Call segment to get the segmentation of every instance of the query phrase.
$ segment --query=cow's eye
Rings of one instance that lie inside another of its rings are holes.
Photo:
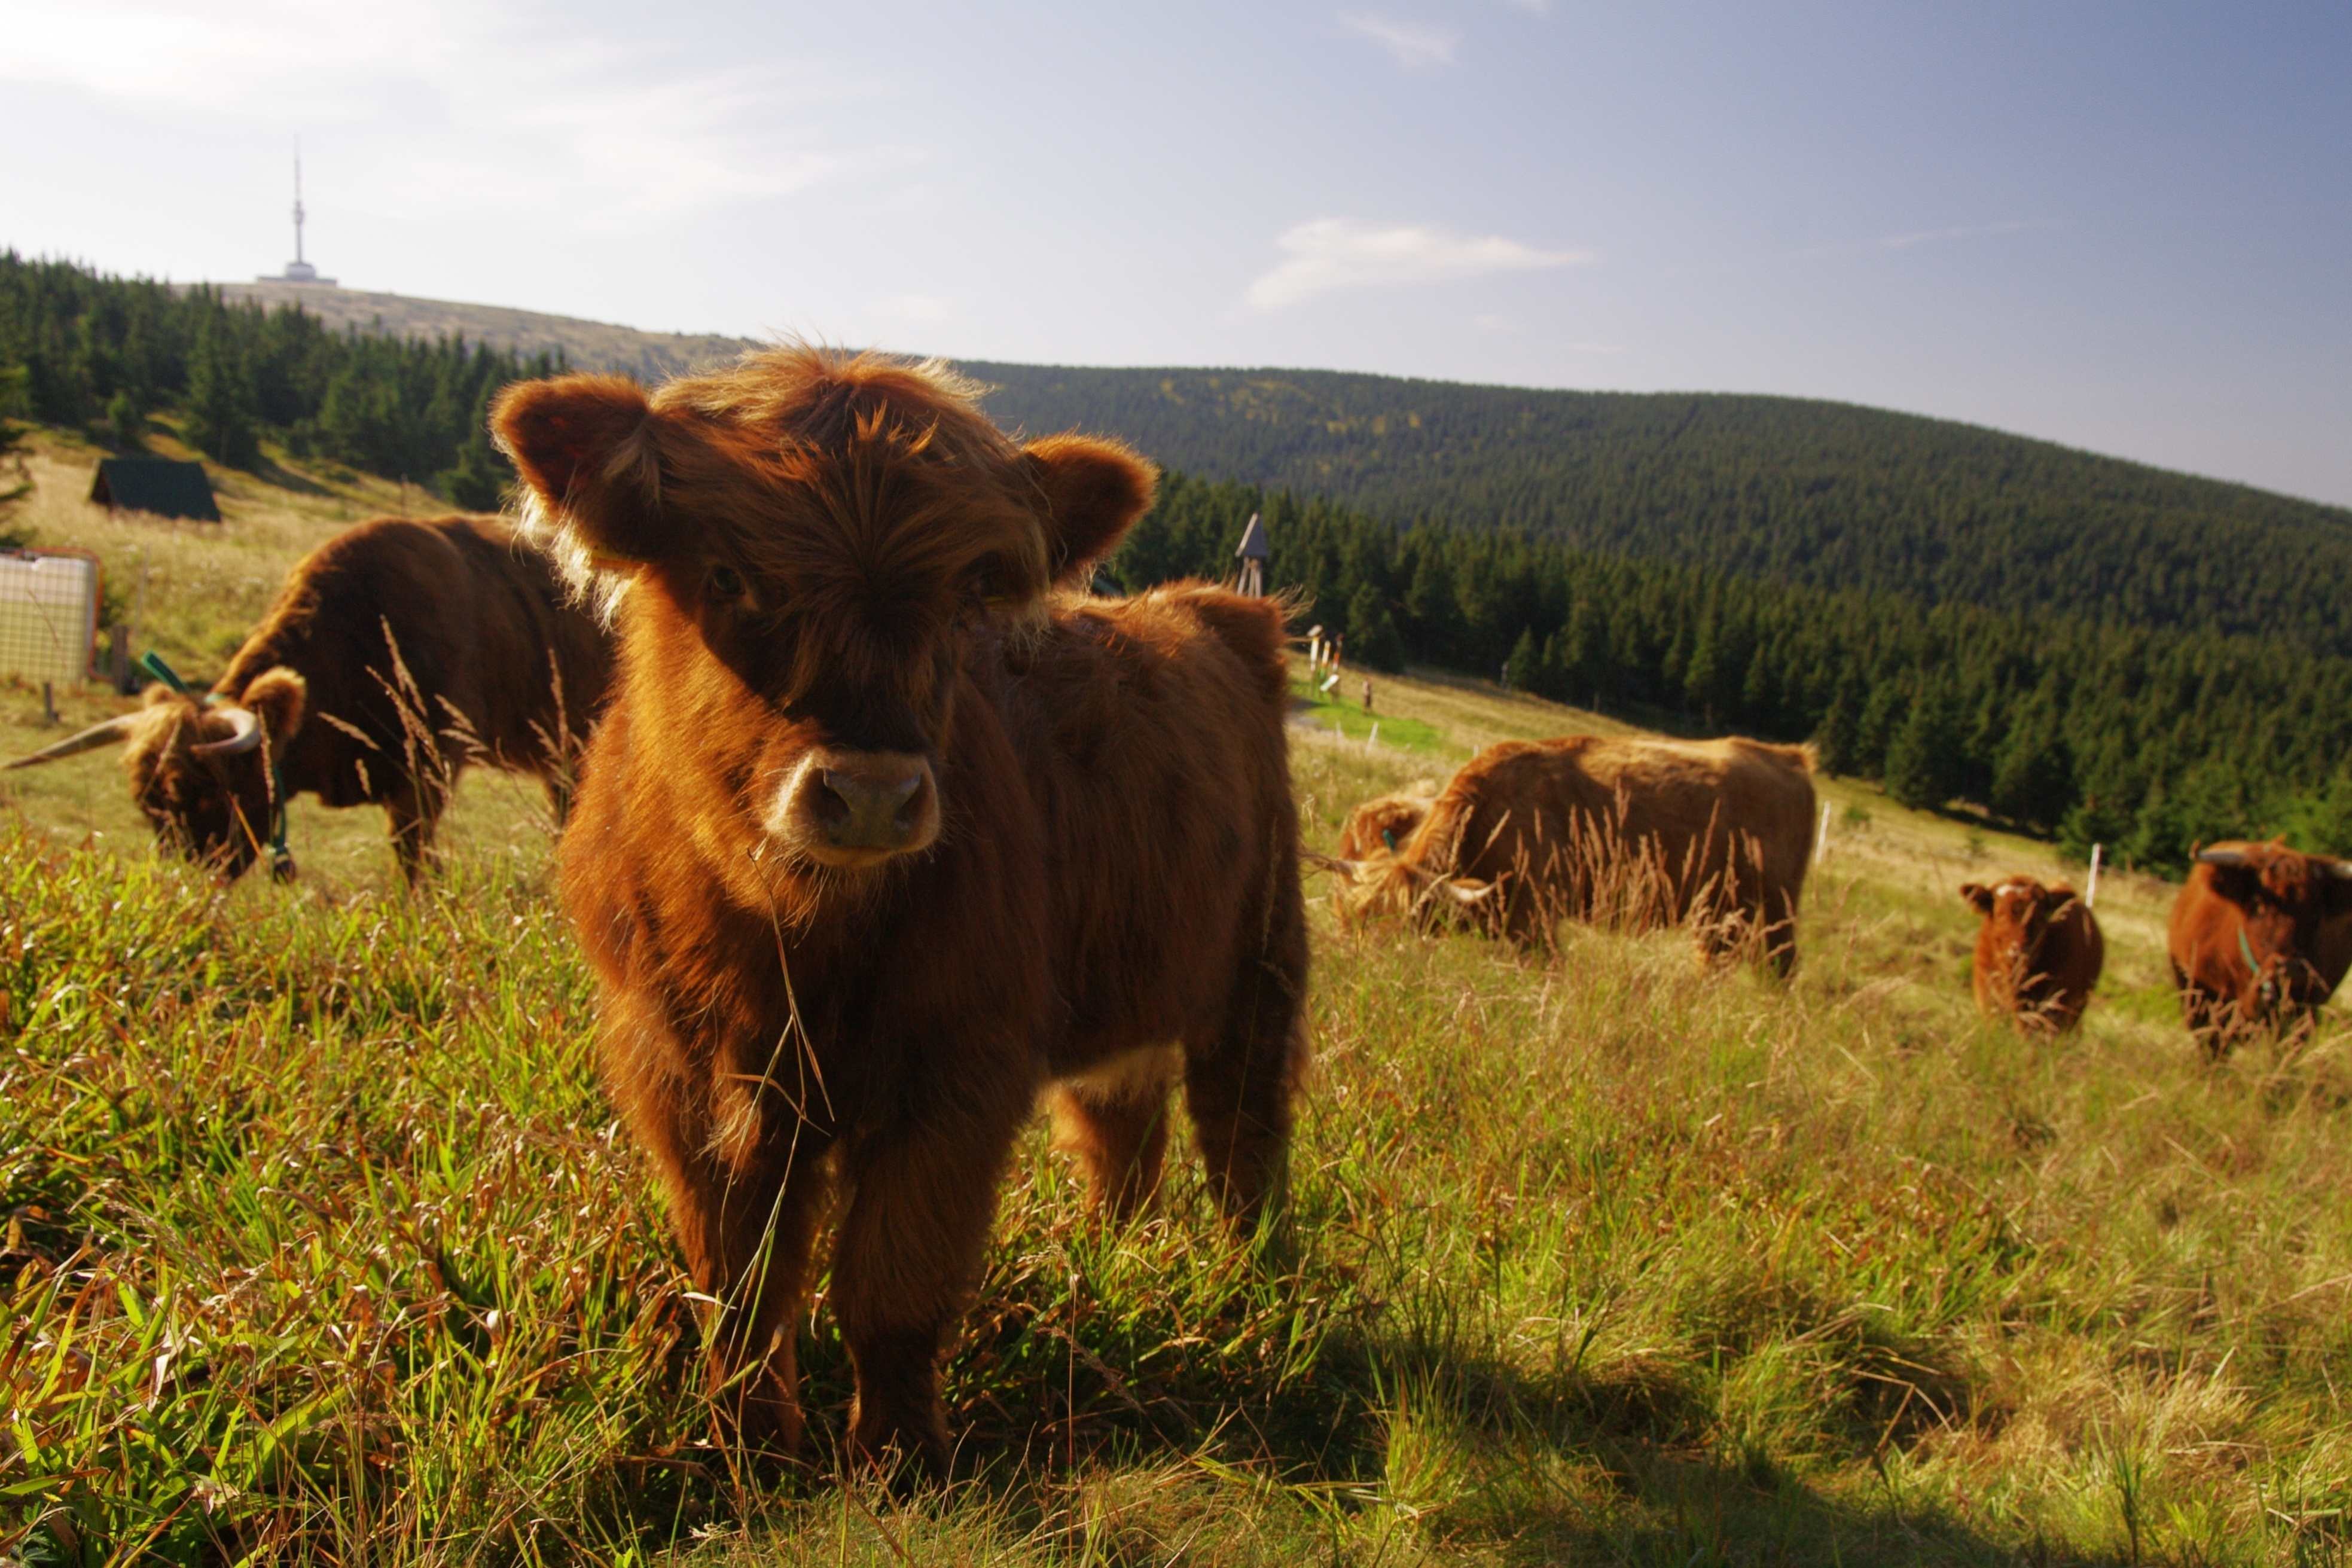
[[[723,563],[715,563],[709,569],[707,581],[708,595],[714,600],[731,600],[740,598],[743,595],[745,585],[741,575],[734,568]]]
[[[1008,591],[1006,574],[1001,562],[991,559],[981,563],[972,569],[967,580],[968,592],[972,599],[983,605],[995,603],[1006,597]]]

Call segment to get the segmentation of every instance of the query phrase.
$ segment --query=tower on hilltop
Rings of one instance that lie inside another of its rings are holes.
[[[300,163],[298,143],[294,162],[294,201],[292,211],[296,246],[296,258],[289,263],[281,275],[260,275],[257,281],[334,286],[336,279],[320,275],[315,268],[304,258],[303,228],[306,215],[301,197]]]

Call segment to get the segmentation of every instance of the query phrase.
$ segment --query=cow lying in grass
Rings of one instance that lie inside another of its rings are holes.
[[[563,896],[601,981],[603,1078],[662,1179],[693,1280],[719,1304],[708,1323],[714,1394],[748,1436],[793,1447],[800,1433],[793,1335],[819,1226],[839,1214],[829,1298],[855,1366],[854,1450],[904,1449],[936,1469],[948,1455],[937,1372],[982,1258],[1013,1138],[1051,1081],[1058,1131],[1107,1206],[1130,1210],[1158,1181],[1171,1079],[1181,1076],[1215,1201],[1242,1227],[1265,1212],[1283,1180],[1307,960],[1285,737],[1284,629],[1275,605],[1196,584],[1108,602],[1073,592],[1150,503],[1152,470],[1118,445],[1067,436],[1014,447],[975,407],[972,387],[935,366],[788,349],[646,393],[621,378],[576,375],[509,389],[493,425],[526,481],[531,522],[615,610],[623,651],[618,696],[591,747],[577,815],[562,847]]]
[[[151,686],[144,705],[6,765],[20,768],[121,742],[135,801],[162,840],[233,880],[271,847],[273,874],[284,879],[295,871],[283,840],[283,812],[291,796],[310,793],[330,806],[383,805],[403,877],[413,883],[421,872],[457,774],[475,763],[543,778],[559,820],[566,809],[577,755],[612,675],[609,640],[592,618],[572,605],[548,562],[494,520],[455,516],[431,521],[383,518],[341,531],[297,564],[271,610],[208,692]]]
[[[2189,1031],[2216,1058],[2245,1036],[2306,1027],[2316,1009],[2330,998],[2352,964],[2352,860],[2296,851],[2282,844],[2230,841],[2200,847],[2169,917],[2168,938],[2170,966]]]
[[[2013,875],[1990,885],[1964,884],[1958,891],[1983,920],[1974,951],[1972,986],[1979,1007],[1989,1016],[2010,1017],[2021,1030],[2063,1033],[2077,1027],[2103,967],[2104,942],[2095,913],[2072,888],[2063,883],[2044,884],[2028,876]]]
[[[1809,750],[1735,738],[1699,742],[1573,736],[1538,742],[1507,742],[1490,747],[1458,771],[1395,850],[1336,862],[1349,879],[1339,897],[1346,916],[1412,913],[1424,921],[1464,921],[1527,946],[1546,945],[1559,920],[1575,918],[1636,931],[1689,921],[1704,958],[1718,958],[1751,942],[1777,973],[1787,974],[1797,961],[1796,911],[1810,859],[1815,798]]]

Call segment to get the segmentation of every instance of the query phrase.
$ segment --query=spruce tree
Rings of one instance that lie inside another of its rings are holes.
[[[1506,684],[1513,691],[1530,692],[1538,687],[1541,658],[1532,628],[1523,628],[1506,662],[1504,670]]]
[[[1402,672],[1405,662],[1405,650],[1394,621],[1384,601],[1369,583],[1358,588],[1348,607],[1346,656],[1350,663],[1389,673]]]
[[[224,311],[215,309],[204,318],[189,366],[185,429],[190,444],[228,467],[251,468],[259,459],[252,385]]]
[[[1956,794],[1959,782],[1957,773],[1961,726],[1949,692],[1940,688],[1925,692],[1915,691],[1909,710],[1888,744],[1885,767],[1885,784],[1888,795],[1902,805],[1927,810],[1942,806]]]

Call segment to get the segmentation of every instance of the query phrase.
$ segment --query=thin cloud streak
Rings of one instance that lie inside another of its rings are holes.
[[[1245,298],[1258,310],[1278,310],[1335,289],[1418,284],[1591,263],[1598,257],[1586,250],[1547,251],[1501,236],[1473,237],[1426,225],[1380,226],[1345,218],[1321,218],[1296,225],[1276,238],[1285,258],[1249,286]]]
[[[1454,31],[1372,16],[1342,13],[1339,19],[1344,28],[1385,48],[1399,66],[1411,69],[1454,63],[1461,37]]]
[[[2055,228],[2058,223],[2040,220],[2006,220],[1990,224],[1957,226],[1881,236],[1872,240],[1801,247],[1743,259],[1683,265],[1665,269],[1661,276],[1673,277],[1731,273],[1796,261],[1854,258],[1978,238]]]
[[[1907,248],[1917,245],[2012,233],[2048,226],[2019,220],[2013,220],[1983,225],[1963,226],[1885,236],[1876,242],[1880,247],[1887,249]]]

